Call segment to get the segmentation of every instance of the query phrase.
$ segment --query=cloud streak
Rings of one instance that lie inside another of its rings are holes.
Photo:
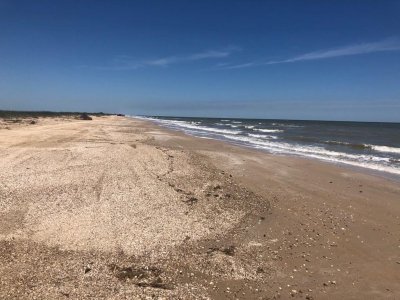
[[[229,65],[219,69],[237,69],[277,64],[290,63],[305,61],[318,60],[339,57],[357,55],[365,54],[388,51],[396,51],[400,50],[400,39],[390,38],[392,39],[387,39],[378,42],[364,43],[352,45],[336,48],[311,52],[292,57],[287,59],[281,60],[262,62],[250,62],[239,64],[233,65]]]
[[[143,62],[143,65],[154,66],[167,66],[173,64],[187,62],[202,60],[207,59],[224,58],[230,56],[232,52],[239,50],[237,49],[230,48],[223,50],[211,50],[207,51],[184,56],[172,56]]]
[[[168,56],[154,59],[139,61],[136,60],[130,56],[123,55],[115,57],[109,66],[96,67],[97,69],[110,70],[132,70],[147,67],[166,67],[175,64],[188,63],[202,60],[224,58],[229,57],[233,53],[241,50],[240,48],[232,46],[218,50],[209,50],[201,52],[184,55]]]

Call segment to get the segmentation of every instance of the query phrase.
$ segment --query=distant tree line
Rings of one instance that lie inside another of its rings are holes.
[[[82,115],[103,116],[112,115],[114,114],[109,114],[101,112],[94,113],[80,112],[62,112],[40,111],[12,111],[0,110],[0,118],[6,119],[19,118],[37,118],[42,117],[40,118],[47,117],[67,117],[65,116],[72,117],[78,117]]]

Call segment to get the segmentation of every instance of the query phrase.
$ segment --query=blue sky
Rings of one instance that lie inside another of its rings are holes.
[[[207,1],[102,1],[98,0],[36,1],[0,0],[0,109],[122,112],[133,114],[307,119],[386,121],[400,121],[400,1],[337,0],[277,1]]]

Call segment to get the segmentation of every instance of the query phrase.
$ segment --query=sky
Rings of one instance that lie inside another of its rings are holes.
[[[104,112],[143,115],[262,118],[400,122],[400,0],[340,0],[334,1],[306,0],[259,1],[255,0],[152,1],[50,0],[0,0],[0,109]]]

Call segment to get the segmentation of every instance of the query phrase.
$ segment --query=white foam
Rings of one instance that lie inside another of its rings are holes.
[[[283,130],[275,129],[262,129],[257,128],[253,129],[253,130],[261,132],[271,133],[276,132],[283,132]]]
[[[271,135],[254,134],[252,134],[250,133],[247,135],[252,137],[264,139],[264,138],[271,139],[276,139],[279,137]]]
[[[186,126],[181,126],[184,127],[201,131],[205,131],[217,133],[225,133],[237,135],[241,133],[241,131],[238,131],[226,129],[217,129],[208,127],[200,126],[192,126],[194,127]]]
[[[369,155],[358,155],[332,151],[320,147],[295,145],[282,142],[276,142],[265,140],[254,139],[250,137],[224,135],[225,138],[236,141],[243,142],[253,147],[266,150],[272,153],[287,154],[292,154],[338,163],[342,163],[371,169],[400,175],[400,169],[386,164],[390,164],[390,158],[380,157]]]
[[[197,131],[204,131],[223,134],[231,134],[236,135],[241,133],[241,131],[225,129],[220,129],[203,126],[201,126],[195,125],[185,121],[173,120],[167,120],[152,118],[146,118],[162,124],[163,124],[167,126],[178,127],[184,130],[189,129]]]
[[[395,153],[400,154],[400,148],[386,146],[370,145],[365,145],[368,146],[373,150],[378,152],[391,153]]]

